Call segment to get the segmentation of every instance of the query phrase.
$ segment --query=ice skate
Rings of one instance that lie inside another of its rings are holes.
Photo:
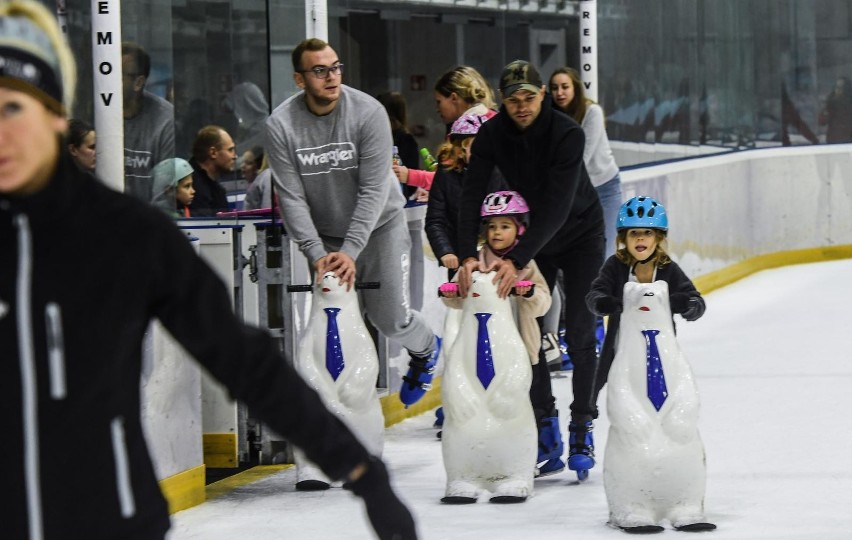
[[[560,350],[557,336],[552,333],[547,333],[542,336],[541,349],[548,366],[549,371],[560,371],[563,369],[562,362],[563,364],[561,350]]]
[[[558,421],[558,415],[547,417],[539,419],[539,441],[537,462],[536,477],[540,477],[547,476],[561,472],[565,468],[565,464],[561,458],[564,448]]]
[[[431,383],[441,348],[441,339],[437,337],[435,349],[428,358],[424,358],[411,355],[408,372],[403,377],[403,383],[400,389],[399,397],[402,403],[407,407],[412,405],[421,399],[431,387]]]
[[[568,347],[565,338],[566,331],[563,327],[559,332],[558,337],[559,349],[561,354],[562,364],[562,371],[572,371],[574,367],[573,363],[568,352]]]
[[[594,441],[592,432],[593,426],[592,421],[587,421],[583,423],[572,421],[569,425],[569,447],[568,468],[577,472],[578,479],[582,481],[588,477],[589,470],[595,466],[594,453]]]

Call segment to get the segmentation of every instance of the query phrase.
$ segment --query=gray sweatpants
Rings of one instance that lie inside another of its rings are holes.
[[[380,282],[380,289],[367,289],[359,291],[359,300],[371,323],[386,337],[397,342],[415,356],[426,357],[432,353],[436,345],[434,334],[419,312],[411,309],[410,287],[409,282],[411,271],[411,241],[405,215],[401,212],[391,220],[374,231],[356,261],[356,282]],[[339,250],[343,239],[323,237],[324,245],[329,252]]]

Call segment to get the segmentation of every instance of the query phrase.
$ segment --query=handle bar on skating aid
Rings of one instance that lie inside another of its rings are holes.
[[[287,293],[298,292],[312,292],[315,285],[287,285]],[[355,282],[355,290],[366,289],[380,289],[380,282]]]
[[[458,284],[454,282],[447,282],[438,287],[438,297],[444,297],[445,293],[458,293]],[[529,294],[534,291],[535,285],[532,281],[518,281],[514,287],[510,290],[510,295],[517,295],[516,288],[521,287],[530,287],[530,292],[526,293]]]
[[[369,289],[380,289],[380,282],[356,282],[355,285],[356,290]]]

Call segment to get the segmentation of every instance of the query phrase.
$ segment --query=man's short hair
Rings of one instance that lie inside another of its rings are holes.
[[[302,71],[301,60],[302,56],[305,51],[317,52],[329,47],[328,43],[318,38],[308,38],[299,43],[293,51],[292,56],[292,60],[294,72],[298,72]]]
[[[136,71],[135,75],[142,75],[148,78],[150,74],[150,68],[151,64],[150,57],[143,47],[133,42],[123,42],[121,52],[122,56],[128,55],[132,57]]]
[[[211,147],[221,148],[222,142],[222,134],[225,130],[221,127],[216,125],[208,125],[203,127],[197,132],[192,149],[192,156],[195,161],[200,164],[205,162],[209,156],[208,152]]]

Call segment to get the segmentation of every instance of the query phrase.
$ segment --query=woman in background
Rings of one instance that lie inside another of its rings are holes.
[[[584,162],[591,181],[597,192],[604,212],[606,249],[605,253],[614,252],[616,235],[615,224],[619,209],[622,203],[622,192],[618,166],[613,158],[605,126],[605,119],[603,110],[596,102],[585,96],[584,89],[579,72],[572,68],[564,67],[554,71],[550,78],[549,88],[555,107],[573,118],[583,129],[585,136]]]
[[[483,76],[474,68],[467,66],[458,66],[440,76],[434,87],[434,94],[437,112],[445,125],[447,135],[453,123],[464,114],[470,114],[488,119],[496,115],[496,104],[493,91]],[[435,175],[434,171],[409,170],[406,166],[394,166],[394,172],[401,183],[429,190]]]
[[[67,137],[67,144],[68,150],[76,165],[82,170],[91,174],[95,174],[96,164],[96,134],[94,128],[87,122],[77,119],[70,119]]]

